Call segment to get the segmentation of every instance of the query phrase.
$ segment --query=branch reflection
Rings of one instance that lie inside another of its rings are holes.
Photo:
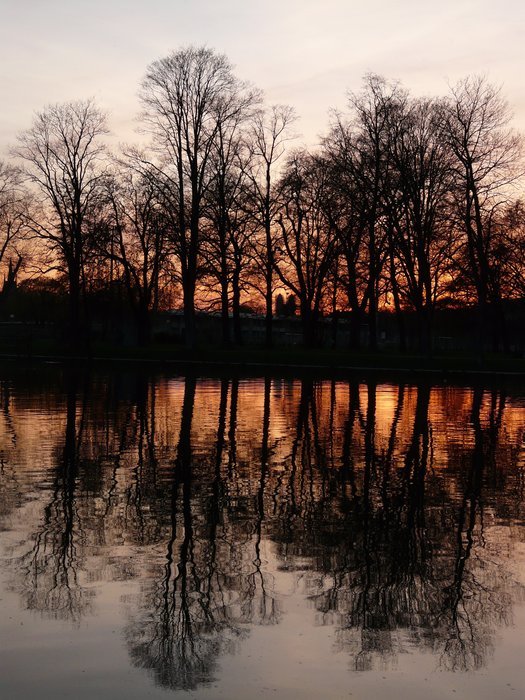
[[[95,582],[134,580],[136,592],[122,600],[127,616],[124,637],[133,664],[150,672],[158,684],[175,689],[193,689],[216,679],[222,655],[234,653],[256,625],[278,625],[287,613],[281,585],[292,578],[296,594],[305,597],[317,624],[335,628],[336,650],[350,658],[353,668],[364,671],[397,662],[398,655],[416,647],[433,652],[439,666],[453,671],[479,669],[488,662],[499,627],[511,623],[513,606],[525,596],[513,572],[512,559],[524,525],[523,423],[512,394],[502,390],[419,385],[297,380],[173,379],[135,374],[86,378],[74,373],[64,379],[65,392],[43,407],[44,388],[20,404],[7,383],[2,383],[2,432],[9,437],[2,454],[1,514],[4,526],[21,532],[9,555],[12,583],[29,609],[76,622],[95,609]],[[23,426],[32,417],[27,407],[56,417],[42,452],[40,469],[14,470],[28,446]]]

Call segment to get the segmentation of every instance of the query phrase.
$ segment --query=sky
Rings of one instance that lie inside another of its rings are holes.
[[[302,141],[314,145],[325,130],[331,108],[345,109],[347,91],[359,91],[363,76],[370,71],[400,81],[416,95],[446,94],[449,85],[469,74],[483,74],[501,87],[513,110],[515,127],[525,130],[525,4],[520,0],[361,0],[97,0],[0,0],[0,158],[5,158],[19,131],[29,127],[34,113],[48,104],[91,97],[107,112],[114,141],[137,142],[138,86],[150,62],[189,44],[207,46],[229,55],[238,76],[263,88],[268,103],[292,104],[300,118],[296,129]]]

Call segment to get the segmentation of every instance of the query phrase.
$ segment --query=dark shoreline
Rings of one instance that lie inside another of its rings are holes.
[[[448,381],[500,379],[509,378],[525,384],[525,359],[513,357],[489,356],[482,359],[471,355],[438,355],[431,357],[415,355],[406,355],[396,352],[356,353],[328,350],[308,350],[300,348],[277,348],[270,350],[255,347],[243,348],[197,348],[191,351],[181,347],[154,346],[150,348],[95,346],[91,355],[85,354],[74,355],[58,352],[56,348],[32,348],[32,352],[0,353],[0,362],[10,365],[58,364],[66,366],[129,367],[133,366],[142,369],[173,370],[208,375],[217,375],[225,372],[247,376],[258,376],[270,374],[284,376],[312,375],[318,378],[341,379],[355,375],[406,378],[430,378]]]

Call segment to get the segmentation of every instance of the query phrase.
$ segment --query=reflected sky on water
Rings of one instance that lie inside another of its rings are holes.
[[[525,650],[525,392],[508,380],[505,386],[453,386],[372,380],[336,381],[149,376],[141,373],[87,374],[54,367],[0,372],[0,696],[7,698],[130,698],[179,696],[196,698],[265,696],[289,698],[389,697],[393,691],[410,697],[517,697],[524,692],[523,657]]]

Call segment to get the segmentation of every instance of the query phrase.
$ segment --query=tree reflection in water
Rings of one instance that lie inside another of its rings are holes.
[[[432,650],[441,668],[463,670],[482,668],[489,658],[497,629],[511,621],[514,602],[523,599],[523,589],[513,576],[512,555],[523,526],[523,425],[513,396],[500,389],[464,388],[332,382],[222,379],[216,380],[150,378],[139,375],[87,378],[73,375],[64,379],[65,393],[53,394],[54,405],[43,387],[12,392],[10,383],[2,383],[3,436],[1,509],[3,528],[15,528],[17,513],[34,515],[16,526],[22,535],[8,555],[13,584],[28,608],[76,622],[91,610],[94,581],[136,579],[139,592],[125,602],[128,619],[124,635],[133,664],[148,670],[162,687],[191,689],[214,680],[221,655],[233,652],[254,625],[277,625],[286,613],[279,591],[278,576],[294,576],[299,592],[307,597],[318,624],[335,627],[337,649],[350,656],[354,669],[365,670],[396,661],[397,655],[414,647]],[[27,465],[22,475],[14,467],[24,450],[23,423],[32,419],[27,407],[60,417],[38,471]]]
[[[64,437],[62,446],[57,445],[55,461],[56,466],[43,508],[43,516],[37,528],[28,537],[29,548],[15,561],[21,575],[20,584],[25,604],[28,609],[47,613],[57,618],[78,621],[90,606],[90,592],[81,584],[80,575],[84,562],[85,539],[83,518],[78,509],[78,491],[81,486],[79,476],[79,461],[85,426],[85,403],[89,395],[84,391],[84,400],[79,403],[79,376],[73,375],[70,380],[66,396]]]

